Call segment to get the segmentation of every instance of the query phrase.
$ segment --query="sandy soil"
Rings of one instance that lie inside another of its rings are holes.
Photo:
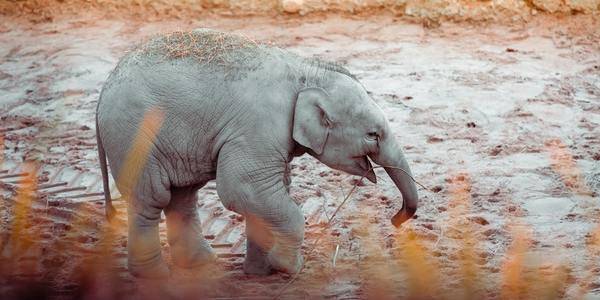
[[[559,19],[539,17],[527,24],[501,25],[443,24],[434,30],[385,16],[362,18],[312,16],[308,18],[260,17],[232,18],[208,15],[198,20],[149,22],[84,18],[55,20],[51,23],[31,24],[7,18],[0,25],[0,134],[5,140],[4,163],[0,170],[18,170],[18,163],[29,158],[43,163],[38,182],[51,182],[47,175],[59,169],[96,178],[91,190],[99,191],[94,132],[94,108],[104,80],[127,48],[151,35],[174,30],[208,27],[238,32],[260,41],[269,41],[304,56],[318,56],[344,63],[361,81],[388,116],[405,149],[416,179],[430,190],[420,189],[421,200],[417,218],[397,231],[389,221],[400,205],[399,194],[385,173],[378,171],[379,184],[361,183],[329,227],[325,222],[356,183],[356,178],[328,168],[306,155],[293,161],[292,193],[308,216],[304,251],[307,262],[304,271],[283,291],[284,297],[362,298],[411,296],[511,298],[507,287],[527,280],[528,286],[517,291],[520,296],[540,296],[535,283],[556,283],[559,297],[576,298],[582,295],[600,297],[600,267],[593,239],[600,208],[600,23],[587,15]],[[90,292],[101,298],[136,294],[141,297],[276,297],[293,277],[283,274],[261,277],[245,276],[241,269],[241,257],[223,254],[219,266],[196,273],[176,269],[170,283],[135,281],[125,270],[124,216],[119,217],[117,233],[108,247],[102,248],[104,222],[102,202],[42,196],[33,203],[25,230],[35,243],[18,260],[1,259],[2,293],[32,293],[31,282],[43,282],[37,290],[65,298]],[[10,253],[8,244],[19,207],[12,180],[0,175],[2,254]],[[213,183],[200,192],[202,206],[219,206]],[[217,208],[210,210],[232,220],[232,230],[243,240],[241,218]],[[243,254],[243,243],[229,251]],[[165,226],[160,226],[166,256]],[[109,268],[112,275],[96,276]],[[107,248],[108,257],[97,254]]]

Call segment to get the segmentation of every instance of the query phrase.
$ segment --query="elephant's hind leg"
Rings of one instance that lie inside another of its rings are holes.
[[[168,239],[171,250],[171,255],[175,264],[181,267],[188,268],[192,268],[216,261],[216,256],[202,234],[201,223],[197,211],[197,187],[189,188],[171,188],[171,200],[165,211],[167,222],[167,229]]]
[[[149,278],[163,278],[169,276],[169,269],[162,257],[159,233],[159,226],[161,212],[168,202],[170,198],[170,193],[161,183],[150,175],[146,174],[141,176],[138,186],[138,190],[133,198],[128,200],[128,218],[129,222],[128,241],[128,266],[131,273],[136,277]]]

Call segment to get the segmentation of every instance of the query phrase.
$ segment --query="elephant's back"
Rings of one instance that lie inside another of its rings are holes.
[[[192,31],[178,31],[157,36],[136,47],[121,59],[106,81],[101,94],[101,101],[119,101],[126,94],[131,94],[132,90],[136,90],[134,94],[150,94],[143,97],[167,94],[174,100],[184,98],[187,94],[196,93],[196,95],[208,94],[214,96],[210,89],[221,88],[225,85],[248,78],[250,74],[262,68],[270,53],[271,47],[259,44],[243,36],[207,29],[197,29]],[[124,97],[130,101],[131,97]]]
[[[158,35],[137,46],[119,62],[119,69],[135,66],[139,68],[150,68],[160,65],[172,67],[176,71],[182,67],[193,67],[197,72],[212,73],[225,73],[229,74],[255,70],[260,67],[265,57],[269,52],[270,47],[258,43],[244,36],[207,29],[198,29],[190,31],[179,31]]]

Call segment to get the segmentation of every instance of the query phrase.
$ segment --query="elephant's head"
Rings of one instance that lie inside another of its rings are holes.
[[[392,218],[392,223],[397,227],[415,214],[417,207],[418,198],[416,186],[411,178],[411,171],[399,145],[390,129],[389,123],[380,107],[370,98],[361,84],[353,78],[340,73],[336,73],[335,78],[321,87],[305,87],[298,92],[294,116],[293,137],[296,142],[309,149],[308,153],[330,167],[347,172],[354,175],[363,176],[376,184],[376,176],[368,159],[383,167],[401,192],[403,199],[403,208]]]

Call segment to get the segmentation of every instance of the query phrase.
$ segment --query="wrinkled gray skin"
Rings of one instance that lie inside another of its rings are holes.
[[[289,177],[289,164],[293,157],[308,153],[332,168],[377,181],[368,159],[385,168],[403,196],[403,207],[393,221],[397,226],[414,215],[417,205],[417,192],[414,184],[400,168],[410,173],[410,169],[382,111],[367,94],[363,86],[343,68],[333,64],[300,57],[274,47],[258,46],[249,50],[252,54],[240,60],[237,52],[219,63],[184,56],[174,58],[138,52],[126,56],[112,73],[103,89],[97,110],[97,125],[100,157],[107,196],[107,215],[114,214],[107,186],[106,155],[113,177],[117,178],[144,114],[152,108],[160,108],[165,114],[164,122],[155,140],[149,156],[128,202],[128,264],[130,272],[137,276],[151,278],[168,276],[169,271],[161,256],[158,228],[161,212],[165,212],[173,262],[181,267],[195,267],[214,260],[215,256],[203,236],[197,211],[197,191],[209,181],[216,179],[218,195],[225,207],[244,216],[246,221],[247,247],[244,271],[251,274],[267,274],[273,271],[297,272],[302,264],[300,249],[304,234],[304,218],[301,210],[288,193]],[[198,30],[195,35],[218,34],[214,31]],[[120,179],[116,181],[119,189],[125,189]]]

